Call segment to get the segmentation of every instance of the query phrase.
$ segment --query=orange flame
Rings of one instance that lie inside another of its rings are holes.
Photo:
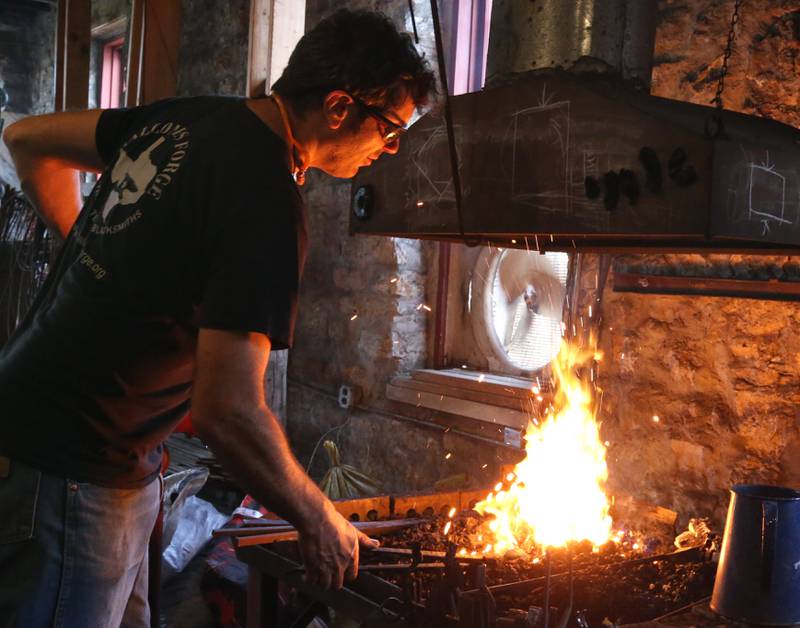
[[[579,378],[575,372],[598,356],[564,342],[552,364],[555,386],[553,402],[545,419],[539,426],[530,421],[526,433],[526,458],[517,465],[505,488],[501,484],[482,502],[476,505],[477,512],[495,515],[488,525],[495,537],[494,548],[497,554],[513,549],[531,552],[538,546],[562,546],[570,541],[588,540],[598,546],[610,539],[612,522],[609,513],[609,501],[603,489],[608,473],[605,457],[606,452],[592,408],[593,402],[589,377]]]

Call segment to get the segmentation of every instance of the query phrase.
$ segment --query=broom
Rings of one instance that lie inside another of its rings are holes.
[[[325,495],[332,499],[352,498],[375,495],[380,488],[375,481],[352,466],[341,463],[338,447],[333,441],[325,440],[323,445],[328,454],[332,466],[326,473],[320,484],[321,489]]]

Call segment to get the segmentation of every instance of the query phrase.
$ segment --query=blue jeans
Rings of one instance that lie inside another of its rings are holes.
[[[160,482],[156,481],[140,489],[111,489],[49,475],[16,460],[11,460],[9,477],[0,478],[0,628],[149,628],[150,616],[147,598],[148,580],[148,541],[158,513],[160,501]]]

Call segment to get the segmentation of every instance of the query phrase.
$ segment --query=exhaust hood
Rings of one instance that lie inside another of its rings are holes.
[[[405,135],[398,154],[385,157],[358,174],[353,183],[351,232],[479,243],[542,250],[791,252],[800,250],[800,130],[774,121],[725,111],[723,133],[712,141],[707,132],[714,108],[652,96],[618,74],[568,72],[554,67],[505,74],[493,87],[450,98],[462,193],[461,221],[456,206],[445,122],[441,113],[431,112],[419,119]],[[496,0],[492,29],[493,48],[498,46],[496,21],[504,3]],[[587,51],[585,43],[575,42],[576,58]],[[531,22],[507,16],[499,24]],[[518,70],[518,60],[499,69]],[[551,2],[556,12],[567,3]],[[595,2],[593,6],[607,6],[620,4]]]

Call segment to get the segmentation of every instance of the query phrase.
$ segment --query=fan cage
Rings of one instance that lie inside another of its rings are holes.
[[[531,326],[517,338],[516,331],[525,317],[527,307],[523,300],[519,300],[511,311],[505,312],[509,308],[495,297],[500,291],[500,269],[508,252],[503,250],[497,263],[492,281],[491,305],[492,319],[492,330],[506,354],[507,359],[517,368],[527,371],[538,370],[549,364],[559,351],[562,338],[562,321],[534,313]],[[569,262],[569,254],[561,252],[548,252],[543,255],[553,269],[553,275],[558,278],[562,286],[566,286]],[[517,339],[505,347],[501,340],[501,329],[511,324],[511,332],[509,336]]]

